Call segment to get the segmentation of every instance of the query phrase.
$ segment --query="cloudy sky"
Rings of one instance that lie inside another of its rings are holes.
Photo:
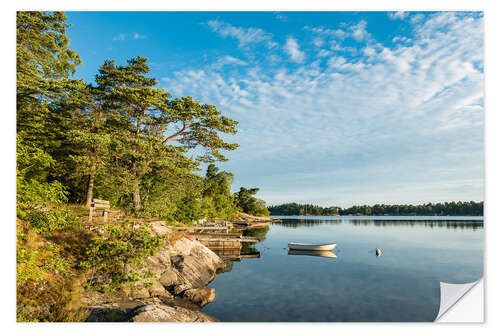
[[[81,55],[83,62],[76,75],[91,82],[104,59],[114,59],[120,64],[125,64],[126,59],[139,55],[149,57],[152,76],[159,79],[159,85],[177,96],[190,95],[204,103],[215,104],[224,114],[239,121],[238,135],[226,139],[240,143],[240,148],[228,154],[230,161],[218,166],[235,174],[234,191],[241,186],[260,188],[259,196],[271,204],[296,202],[347,207],[355,204],[396,203],[418,203],[459,200],[483,200],[484,163],[483,128],[484,97],[483,44],[483,14],[476,12],[272,12],[250,13],[243,12],[109,13],[69,12],[71,47]]]

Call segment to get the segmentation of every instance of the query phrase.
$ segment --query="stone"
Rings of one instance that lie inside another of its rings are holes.
[[[150,297],[149,291],[147,289],[143,288],[142,289],[134,290],[133,289],[130,293],[130,296],[135,299],[139,299],[146,298]]]
[[[213,288],[196,288],[194,289],[190,289],[185,291],[183,295],[184,298],[186,298],[195,304],[201,307],[202,307],[211,302],[215,299],[215,289]]]
[[[213,322],[217,321],[215,318],[200,312],[177,306],[161,305],[144,305],[133,309],[129,315],[129,321],[134,322]]]
[[[185,291],[192,288],[191,287],[191,286],[187,284],[182,284],[180,285],[176,285],[173,290],[175,295],[179,295],[183,293]]]
[[[176,285],[179,280],[176,271],[172,270],[167,270],[160,276],[159,281],[164,287],[168,287],[171,286]]]
[[[177,240],[173,246],[173,251],[177,254],[182,256],[186,256],[190,254],[191,248],[193,245],[193,241],[186,238],[182,238],[178,240]]]
[[[156,297],[165,296],[166,293],[168,293],[165,289],[165,288],[159,281],[155,280],[153,280],[153,286],[148,289],[149,294],[153,297]]]
[[[89,307],[90,313],[88,317],[86,318],[85,322],[117,322],[124,321],[128,318],[125,312],[117,309],[100,307]]]
[[[172,231],[167,227],[165,225],[164,221],[153,221],[148,223],[150,227],[152,232],[157,235],[163,235],[170,234]]]

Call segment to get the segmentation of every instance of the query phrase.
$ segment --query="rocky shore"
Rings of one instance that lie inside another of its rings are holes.
[[[115,293],[105,293],[86,291],[81,298],[82,305],[90,312],[87,321],[175,322],[212,322],[218,320],[199,311],[200,309],[215,298],[215,289],[205,287],[215,279],[217,271],[225,267],[225,262],[213,252],[198,241],[183,237],[171,244],[167,244],[158,250],[155,256],[146,259],[146,268],[154,273],[154,277],[146,280],[148,287],[141,289],[132,288]],[[159,235],[169,234],[173,232],[161,221],[150,223],[153,232]]]

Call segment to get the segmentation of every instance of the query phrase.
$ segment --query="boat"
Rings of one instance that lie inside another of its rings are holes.
[[[288,255],[299,255],[316,256],[330,258],[337,258],[337,255],[331,251],[321,251],[315,250],[317,251],[303,250],[294,250],[290,249],[288,252]]]
[[[291,242],[293,243],[288,243],[288,247],[292,250],[298,250],[319,251],[330,251],[334,249],[336,245],[336,243],[324,244],[320,244],[300,243],[295,243]]]

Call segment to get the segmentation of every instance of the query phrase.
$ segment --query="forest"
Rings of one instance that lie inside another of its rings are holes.
[[[372,206],[366,205],[343,208],[334,206],[330,207],[321,207],[316,205],[308,204],[288,203],[279,205],[269,206],[268,209],[272,215],[282,215],[286,216],[297,215],[329,216],[342,215],[347,215],[378,216],[382,215],[397,216],[413,215],[422,216],[483,216],[483,202],[476,202],[472,201],[464,202],[459,201],[457,202],[431,203],[416,205],[395,205],[377,204]]]

